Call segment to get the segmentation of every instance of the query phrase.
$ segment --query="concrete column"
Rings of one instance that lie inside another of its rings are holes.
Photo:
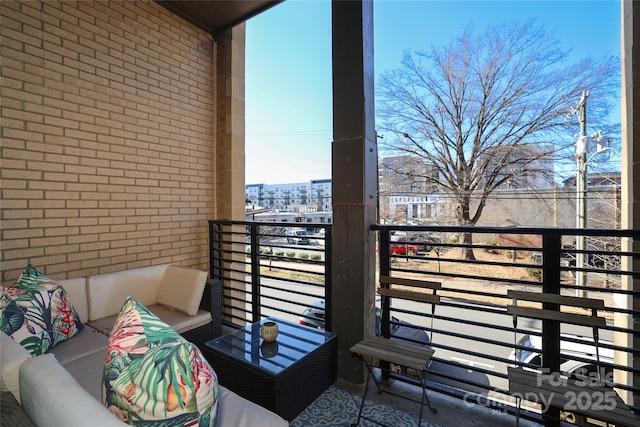
[[[338,378],[357,383],[364,382],[364,368],[362,363],[349,352],[349,348],[368,334],[373,334],[374,323],[375,249],[375,237],[369,228],[376,220],[377,192],[377,152],[374,119],[373,20],[373,4],[371,0],[348,1],[332,0],[333,87],[333,125],[334,139],[332,147],[333,242],[332,305],[332,330],[338,334]]]
[[[216,36],[214,54],[216,80],[215,95],[215,111],[210,112],[215,116],[215,153],[210,162],[215,171],[214,177],[215,181],[209,190],[215,193],[215,218],[245,221],[245,45],[245,32],[246,24],[242,23]],[[227,300],[235,306],[231,313],[243,318],[246,305],[243,301],[245,288],[239,285],[245,278],[245,273],[239,272],[246,268],[244,254],[234,254],[225,267],[230,269],[234,283],[238,290],[226,290],[224,295],[237,299]],[[244,243],[241,233],[233,235],[237,243]],[[240,233],[245,230],[243,226],[236,226]]]
[[[621,229],[640,229],[640,2],[625,0],[622,3],[622,41],[621,45],[622,63],[622,159],[621,169],[622,187],[621,201],[622,215]],[[626,315],[618,314],[614,318],[615,326],[635,329],[635,334],[614,333],[614,340],[617,345],[640,349],[640,324],[637,318],[633,319]],[[640,298],[636,297],[616,295],[616,303],[620,306],[633,310],[640,310]],[[640,359],[624,352],[616,352],[615,357],[616,363],[640,368]],[[635,375],[616,370],[615,381],[640,387],[640,375]],[[625,276],[622,282],[623,289],[640,291],[640,280]],[[619,390],[621,397],[629,404],[640,405],[640,396]],[[640,241],[632,242],[623,240],[622,251],[640,251]],[[640,261],[636,261],[636,265],[631,266],[631,259],[623,259],[622,270],[640,270]]]
[[[216,110],[211,114],[215,114],[216,153],[211,163],[215,169],[215,183],[211,190],[216,189],[215,202],[216,218],[221,218],[239,221],[244,221],[245,193],[245,35],[246,24],[242,23],[222,33],[215,38],[215,70],[216,74],[215,103]]]

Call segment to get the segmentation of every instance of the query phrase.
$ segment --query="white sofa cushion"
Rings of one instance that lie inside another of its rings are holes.
[[[187,331],[206,325],[212,321],[212,314],[208,311],[202,310],[198,310],[195,315],[188,315],[184,313],[168,307],[158,304],[148,307],[148,309],[164,322],[170,325],[176,331],[181,334]]]
[[[207,273],[203,271],[191,268],[186,268],[170,265],[166,270],[158,291],[156,302],[176,309],[190,315],[195,315],[198,311],[204,290],[207,277]]]
[[[47,354],[30,358],[23,363],[20,370],[20,383],[21,401],[23,408],[38,427],[85,427],[89,425],[93,427],[123,427],[122,423],[104,406],[84,389],[78,383],[67,370],[58,363],[53,354]]]
[[[196,315],[192,316],[177,310],[159,304],[155,304],[147,307],[150,311],[180,334],[190,330],[207,324],[212,321],[211,313],[203,310],[199,310]],[[118,316],[115,315],[89,322],[88,326],[92,327],[108,336],[113,328],[115,322]]]
[[[104,350],[74,360],[65,364],[61,364],[87,392],[100,403],[102,399],[103,368],[105,361],[107,351],[106,347]]]
[[[30,358],[31,354],[17,342],[0,330],[0,390],[4,391],[8,391],[12,393],[18,402],[20,402],[19,381],[19,369],[23,362]]]
[[[87,282],[89,309],[89,321],[106,318],[118,314],[124,302],[128,296],[134,297],[137,301],[146,306],[155,304],[159,287],[169,263],[161,265],[132,269],[87,277]]]
[[[108,343],[108,337],[89,326],[85,325],[84,329],[77,335],[66,341],[61,343],[50,350],[56,357],[60,364],[64,365],[78,359],[97,353],[102,353],[104,357]]]
[[[222,386],[219,387],[218,426],[251,427],[259,426],[262,427],[285,427],[290,425],[287,421],[275,414],[245,399]]]

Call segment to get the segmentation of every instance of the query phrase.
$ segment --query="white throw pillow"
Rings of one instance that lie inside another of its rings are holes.
[[[191,268],[186,268],[170,265],[166,270],[158,291],[157,298],[157,303],[170,307],[190,315],[197,314],[204,290],[207,278],[207,273],[203,271]]]

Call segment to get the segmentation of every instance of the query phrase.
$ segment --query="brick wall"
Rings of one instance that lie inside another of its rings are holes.
[[[62,279],[169,262],[208,270],[207,221],[215,212],[215,189],[212,163],[215,156],[214,39],[151,1],[72,2],[4,1],[0,3],[1,66],[1,230],[1,283],[11,284],[29,261],[53,278]]]

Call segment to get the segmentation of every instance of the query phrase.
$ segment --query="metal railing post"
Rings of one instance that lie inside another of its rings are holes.
[[[379,231],[379,274],[382,276],[388,276],[390,273],[390,232],[387,228]],[[382,336],[389,338],[391,335],[391,327],[390,323],[391,319],[390,312],[390,302],[388,296],[381,296],[381,315],[380,324]]]
[[[254,224],[250,224],[250,254],[251,276],[252,314],[253,322],[261,321],[261,311],[260,296],[261,292],[260,281],[261,273],[260,269],[259,248],[259,236],[258,229],[259,225]]]
[[[222,248],[222,229],[223,225],[209,220],[209,243],[210,273],[210,277],[216,279],[223,281],[223,260],[221,248]]]
[[[332,299],[333,295],[332,290],[332,239],[331,227],[327,227],[325,230],[324,244],[325,250],[325,258],[324,256],[325,268],[324,278],[325,282],[325,329],[330,332],[333,330],[332,323]]]
[[[380,276],[386,276],[390,274],[390,264],[391,260],[390,255],[390,231],[387,229],[383,229],[379,231],[378,251],[379,259],[379,272]],[[381,298],[381,314],[380,323],[381,335],[387,338],[391,338],[391,317],[390,313],[391,309],[390,304],[390,297],[382,295]],[[388,383],[390,375],[390,363],[386,361],[381,361],[381,381],[384,383]]]
[[[544,233],[542,237],[543,249],[543,254],[542,291],[545,293],[560,294],[560,280],[561,272],[560,268],[561,248],[561,235],[556,233]],[[559,373],[561,364],[560,355],[560,342],[561,338],[560,323],[556,320],[542,320],[542,355],[543,367],[548,369],[552,373]],[[560,412],[557,408],[551,407],[543,415],[544,422],[547,427],[559,425],[559,418]],[[558,304],[544,303],[542,308],[552,310],[559,310]]]

